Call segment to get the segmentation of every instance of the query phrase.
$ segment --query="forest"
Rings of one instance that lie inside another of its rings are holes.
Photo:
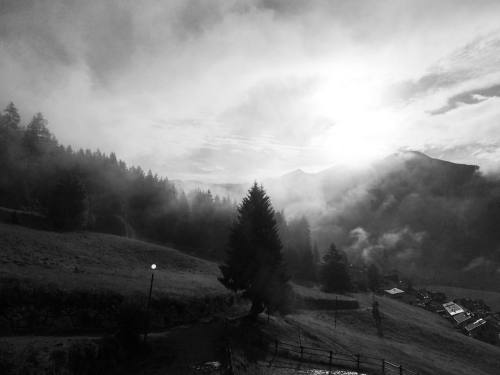
[[[129,166],[113,153],[106,154],[99,151],[77,150],[61,145],[49,129],[48,122],[39,112],[28,122],[24,124],[15,105],[11,102],[4,110],[0,120],[0,207],[41,215],[51,229],[61,231],[85,230],[119,235],[172,245],[201,257],[220,260],[224,257],[231,226],[236,217],[237,203],[228,197],[215,196],[208,190],[183,191],[167,178],[158,176],[151,171],[146,172],[139,167]],[[312,281],[316,279],[315,265],[320,261],[317,247],[312,243],[310,225],[304,216],[287,220],[283,211],[276,211],[275,216],[285,258],[290,274],[294,280]]]

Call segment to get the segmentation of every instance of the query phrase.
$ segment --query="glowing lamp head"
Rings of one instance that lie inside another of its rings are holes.
[[[156,268],[156,264],[152,264],[151,267],[152,270],[155,270]]]

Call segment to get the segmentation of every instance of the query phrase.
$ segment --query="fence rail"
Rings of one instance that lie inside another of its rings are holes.
[[[261,337],[261,341],[265,341],[274,346],[273,358],[283,357],[296,361],[331,367],[342,367],[354,370],[358,372],[365,371],[371,373],[387,375],[418,375],[418,372],[406,368],[399,364],[394,363],[381,358],[361,354],[343,353],[322,348],[304,346],[265,337]]]

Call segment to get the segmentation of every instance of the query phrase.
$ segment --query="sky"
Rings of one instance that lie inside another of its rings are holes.
[[[259,0],[252,1],[168,0],[121,1],[33,0],[0,0],[0,106],[4,107],[12,100],[20,110],[24,124],[39,110],[48,120],[50,129],[62,144],[116,153],[120,159],[169,178],[213,182],[240,182],[281,175],[296,168],[314,172],[336,165],[358,167],[402,149],[416,150],[455,162],[477,164],[486,172],[500,171],[500,2],[495,0],[335,1]]]

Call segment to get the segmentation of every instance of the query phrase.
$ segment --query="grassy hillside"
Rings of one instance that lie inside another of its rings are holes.
[[[173,296],[203,296],[227,293],[217,280],[218,268],[216,264],[187,255],[174,249],[112,235],[85,232],[77,233],[60,233],[41,231],[0,223],[0,279],[8,278],[25,279],[38,284],[53,284],[62,290],[83,289],[102,289],[114,291],[125,295],[138,293],[147,294],[151,275],[150,266],[153,263],[157,264],[153,294]]]
[[[124,295],[146,294],[149,286],[151,262],[157,264],[154,293],[157,298],[158,319],[163,323],[174,315],[185,317],[198,308],[200,315],[214,315],[202,305],[196,307],[190,302],[185,308],[172,305],[172,298],[187,301],[192,298],[202,300],[210,296],[228,295],[217,279],[218,269],[216,264],[187,255],[173,249],[110,235],[91,233],[58,233],[39,231],[16,226],[0,224],[0,279],[25,279],[37,285],[54,284],[59,290],[107,290]],[[386,297],[377,297],[382,315],[384,337],[378,337],[371,313],[372,296],[368,294],[354,294],[352,299],[358,301],[359,309],[338,310],[335,328],[335,313],[331,310],[299,310],[283,318],[272,317],[268,324],[264,315],[259,326],[272,336],[284,341],[297,343],[300,339],[303,345],[331,349],[338,352],[368,355],[403,364],[406,368],[418,370],[422,374],[472,374],[485,375],[496,374],[500,365],[500,348],[467,337],[454,329],[450,322],[433,313]],[[310,302],[316,300],[333,303],[335,296],[326,295],[319,290],[295,286],[296,295]],[[42,346],[47,354],[62,345],[66,348],[70,341],[59,337],[49,340],[40,338],[34,350]],[[19,338],[12,337],[3,341],[4,350],[16,352],[15,347],[27,347],[27,337]],[[151,363],[161,369],[165,368],[164,359],[160,356]],[[343,300],[352,300],[342,295]],[[165,304],[159,303],[165,297]],[[192,325],[195,331],[199,325]]]
[[[284,340],[297,343],[300,328],[302,344],[308,346],[317,346],[330,348],[337,352],[359,353],[385,359],[399,363],[410,369],[418,370],[422,374],[465,374],[490,375],[497,374],[500,367],[500,348],[468,337],[455,330],[449,322],[438,315],[393,299],[382,297],[377,297],[382,315],[384,337],[378,337],[371,313],[371,294],[357,294],[353,296],[360,302],[360,309],[338,311],[336,329],[334,323],[335,315],[333,311],[303,311],[287,316],[285,320],[274,320],[273,325],[267,329]]]

